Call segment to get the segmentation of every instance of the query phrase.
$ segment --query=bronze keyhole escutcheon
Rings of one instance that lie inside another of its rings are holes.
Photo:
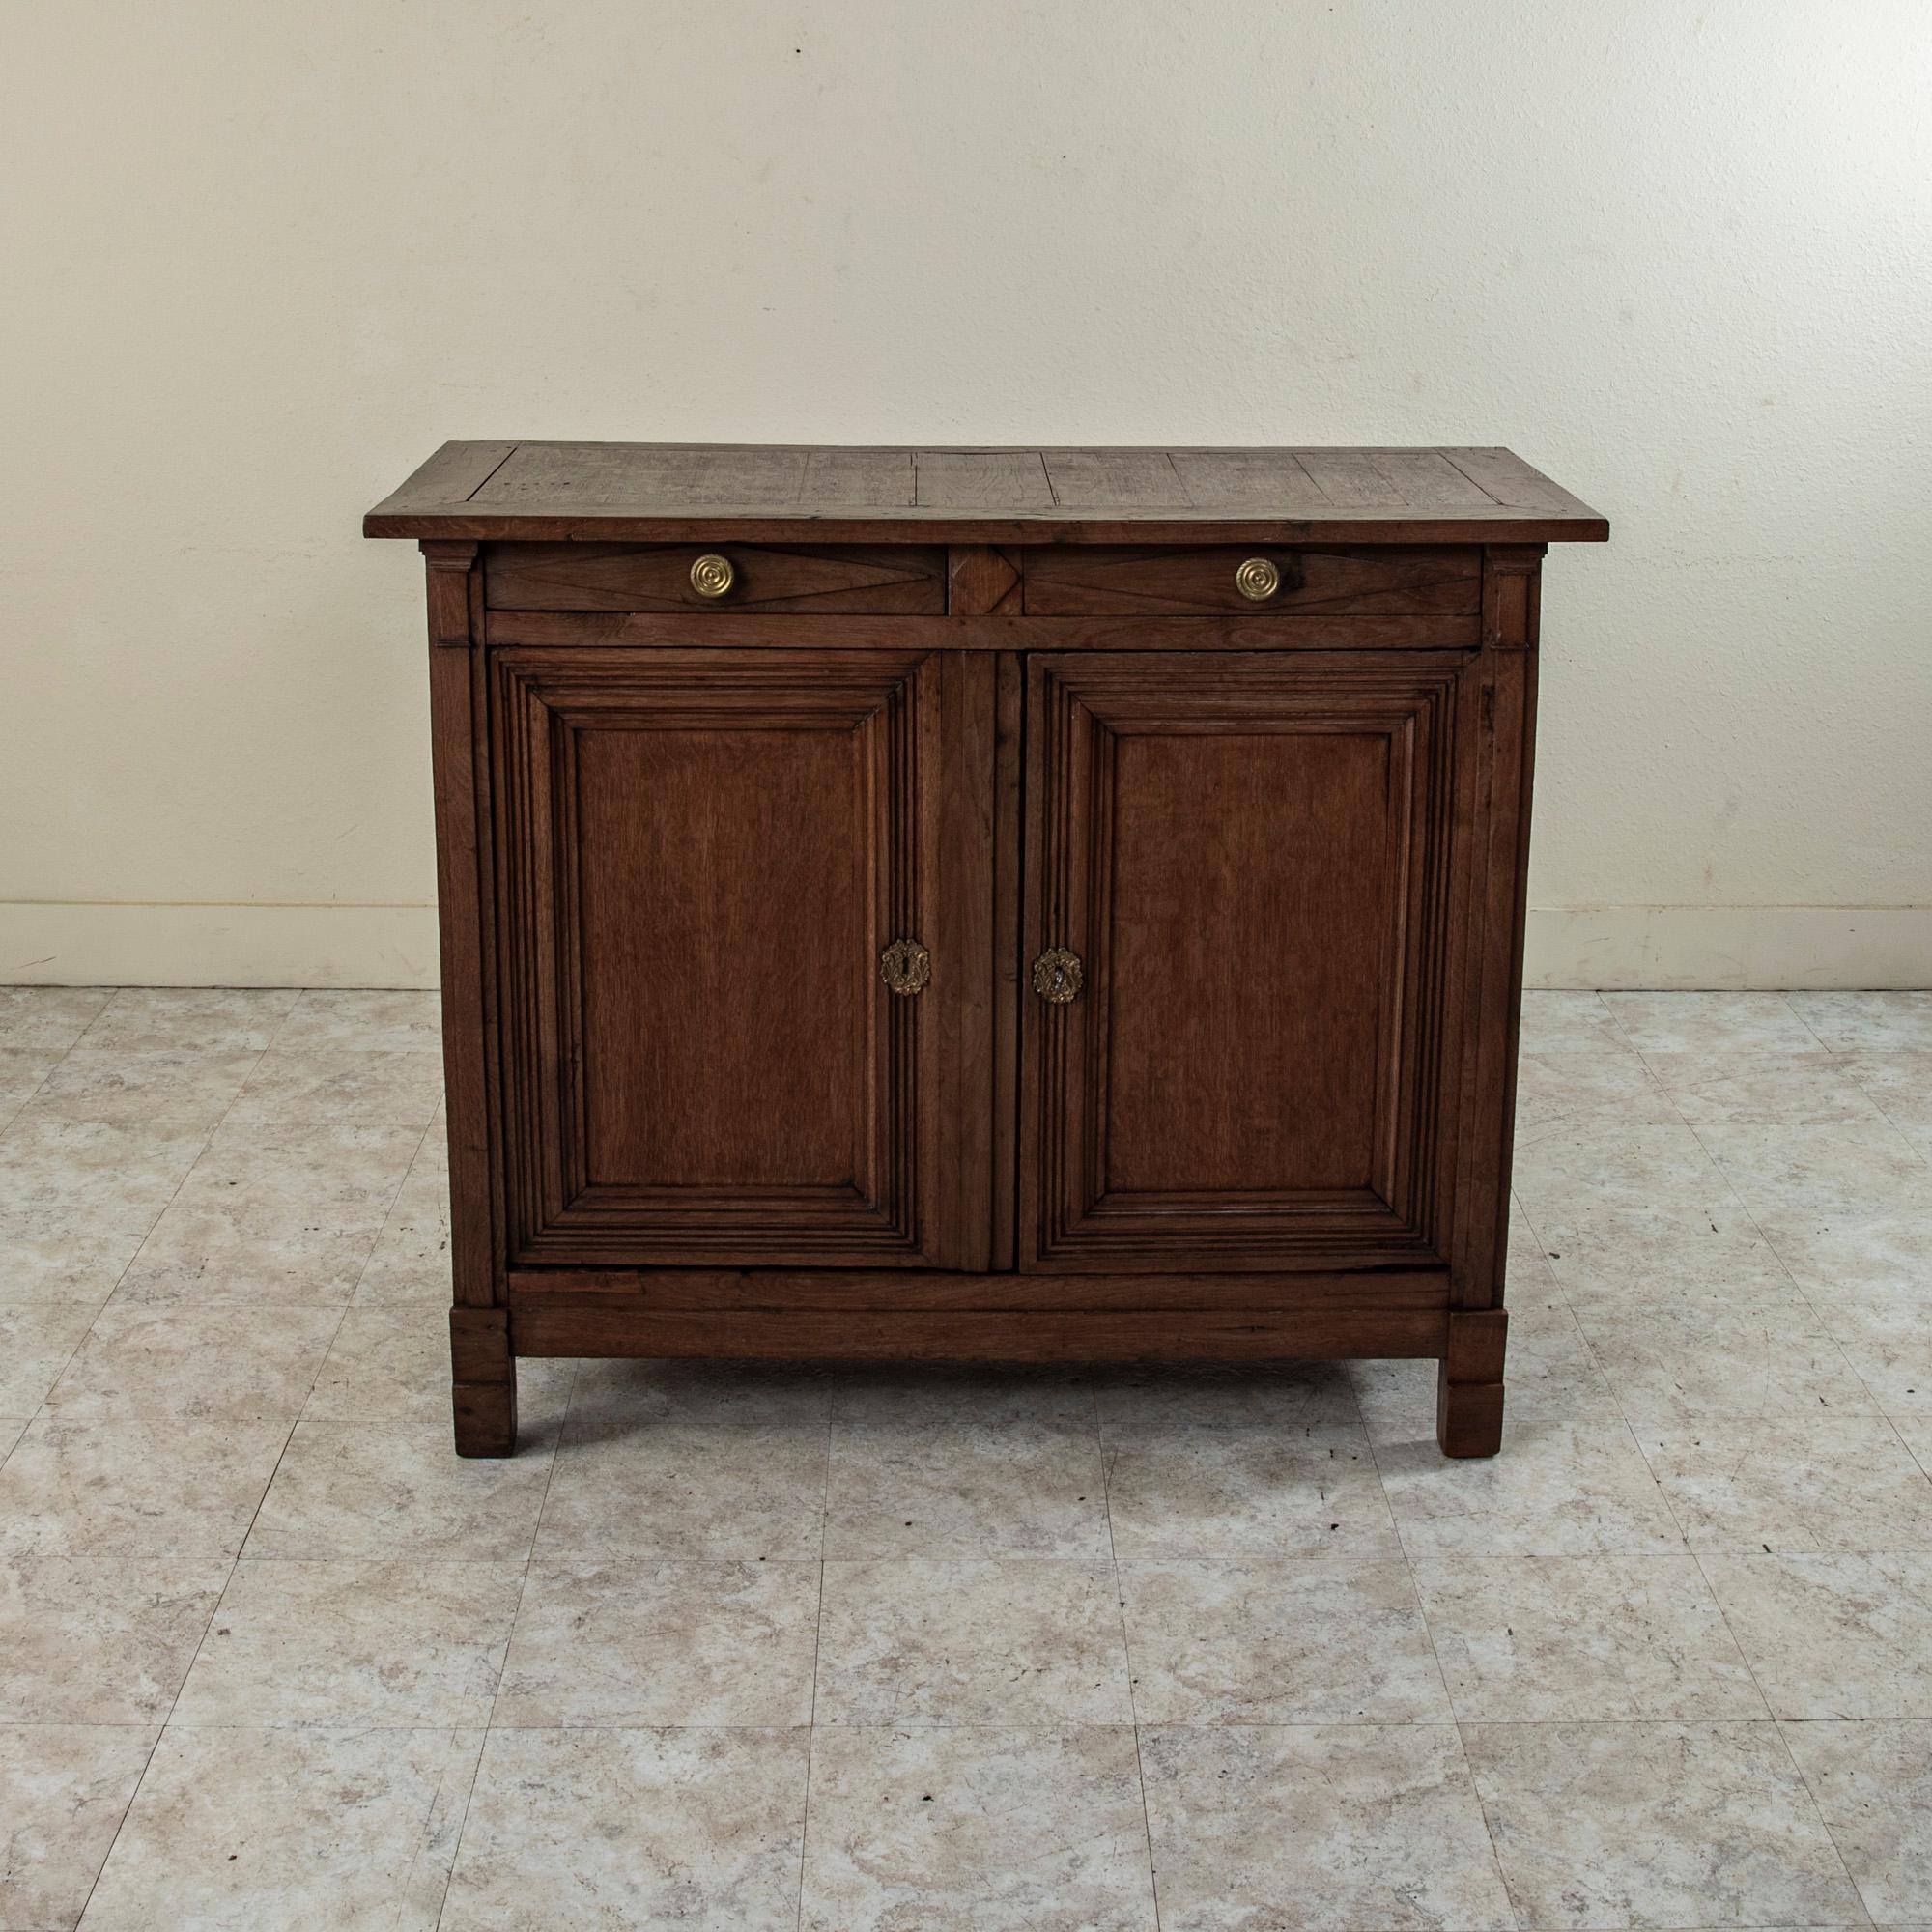
[[[925,987],[931,978],[931,959],[928,951],[916,940],[899,939],[887,946],[880,954],[880,973],[885,985],[896,995],[915,996]]]
[[[1080,992],[1084,984],[1084,967],[1079,955],[1065,948],[1052,948],[1042,952],[1034,962],[1033,982],[1036,993],[1050,1004],[1060,1005],[1071,1002]]]

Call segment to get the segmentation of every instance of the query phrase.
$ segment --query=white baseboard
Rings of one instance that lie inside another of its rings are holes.
[[[66,904],[0,902],[0,983],[379,987],[434,987],[439,978],[435,908],[430,906]],[[1524,978],[1536,988],[1932,987],[1932,907],[1836,907],[1607,906],[1530,909]]]
[[[1526,931],[1525,984],[1544,989],[1932,988],[1932,907],[1687,906],[1531,907]]]
[[[0,903],[0,983],[91,985],[193,985],[434,988],[440,979],[435,906]]]

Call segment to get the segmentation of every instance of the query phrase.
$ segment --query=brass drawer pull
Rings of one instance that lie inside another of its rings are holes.
[[[925,987],[931,978],[931,959],[927,949],[915,940],[899,939],[884,948],[879,960],[881,978],[889,989],[896,995],[915,996]]]
[[[1036,993],[1050,1004],[1067,1004],[1079,994],[1084,984],[1084,966],[1079,956],[1067,949],[1054,948],[1043,952],[1034,962],[1033,982]]]
[[[696,594],[707,599],[723,598],[731,590],[735,582],[735,568],[728,557],[718,554],[705,554],[698,556],[691,566],[690,580]]]
[[[1257,556],[1248,558],[1238,565],[1235,574],[1236,586],[1243,597],[1256,602],[1265,601],[1274,596],[1281,586],[1281,574],[1275,563],[1266,557]]]

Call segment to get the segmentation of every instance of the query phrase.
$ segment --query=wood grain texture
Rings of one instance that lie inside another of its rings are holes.
[[[946,550],[933,546],[782,546],[742,544],[642,546],[582,542],[493,546],[485,560],[486,602],[493,610],[731,613],[735,615],[785,613],[944,614],[947,607]],[[723,597],[707,600],[692,585],[692,565],[706,553],[724,554],[732,563],[736,581]]]
[[[474,544],[425,544],[430,650],[431,750],[439,895],[442,1037],[450,1172],[453,1298],[460,1306],[486,1307],[498,1299],[501,1255],[490,1065],[492,1026],[485,955],[477,941],[490,920],[484,877],[488,851],[488,760],[482,740],[481,654],[470,649],[472,629],[479,625]]]
[[[1605,519],[1505,449],[876,449],[788,446],[531,442],[447,445],[364,519],[365,535],[497,539],[788,542],[1122,543],[1302,541],[1377,544],[1594,541],[1608,535]]]
[[[462,442],[440,449],[367,526],[425,538],[452,1202],[452,1403],[459,1454],[505,1455],[515,1446],[517,1353],[1159,1360],[1413,1354],[1438,1358],[1437,1437],[1448,1455],[1492,1455],[1500,1442],[1507,1319],[1502,1306],[1544,546],[1606,533],[1601,518],[1505,450],[949,450]],[[1030,962],[1048,944],[1078,951],[1088,982],[1066,1007],[1035,996]],[[899,936],[930,949],[932,980],[911,998],[885,989],[878,952]],[[689,588],[691,559],[716,548],[738,567],[734,598],[706,605]],[[1260,554],[1282,579],[1264,606],[1239,598],[1234,567]]]
[[[1494,1456],[1500,1449],[1505,1398],[1504,1364],[1508,1319],[1505,1309],[1496,1308],[1478,1312],[1452,1312],[1438,1371],[1436,1426],[1438,1445],[1445,1455],[1458,1459]]]
[[[1157,1309],[833,1310],[799,1308],[713,1311],[524,1304],[512,1311],[511,1343],[518,1355],[612,1357],[745,1357],[766,1359],[1062,1361],[1228,1361],[1437,1356],[1443,1346],[1446,1319],[1438,1312],[1377,1306],[1335,1318],[1267,1308],[1169,1311]]]
[[[948,611],[954,618],[1018,613],[1021,608],[1021,581],[1018,554],[991,546],[953,546],[950,553],[950,587]]]
[[[1468,660],[1457,654],[1299,658],[1150,654],[1033,658],[1028,699],[1028,845],[1023,956],[1065,946],[1085,961],[1086,989],[1068,1005],[1023,997],[1020,1265],[1031,1270],[1175,1268],[1208,1259],[1226,1268],[1418,1264],[1438,1260],[1450,1224],[1436,1156],[1455,1082],[1446,1079],[1432,1018],[1450,933],[1466,899],[1466,864],[1451,834],[1458,722]]]
[[[992,668],[989,661],[885,653],[535,652],[497,647],[491,659],[506,765],[506,888],[521,1001],[513,1022],[512,1242],[520,1259],[813,1261],[823,1264],[984,1264],[990,1222]],[[931,983],[916,997],[894,996],[880,980],[879,953],[898,937],[927,945],[936,961]]]
[[[617,1301],[667,1309],[743,1311],[794,1307],[833,1310],[1030,1310],[1049,1304],[1059,1311],[1116,1310],[1268,1309],[1278,1314],[1295,1313],[1330,1324],[1380,1310],[1432,1315],[1445,1323],[1450,1310],[1448,1271],[1439,1267],[1375,1270],[1083,1274],[1055,1279],[1048,1296],[1037,1279],[1014,1272],[748,1268],[547,1268],[510,1269],[507,1280],[509,1301],[518,1307],[552,1302]]]
[[[517,1431],[517,1385],[508,1309],[502,1307],[477,1308],[457,1306],[450,1311],[453,1424],[456,1452],[464,1457],[504,1457],[514,1452]]]
[[[1351,617],[1469,615],[1479,611],[1482,589],[1482,553],[1474,548],[1399,549],[1367,553],[1262,545],[1245,547],[1056,546],[1020,551],[1025,613],[1037,617],[1228,615],[1259,624],[1273,617],[1345,613]],[[1237,566],[1258,555],[1277,565],[1282,587],[1263,604],[1244,595],[1236,585]]]
[[[1269,615],[1117,615],[1101,617],[1051,617],[1001,614],[895,617],[788,615],[780,635],[766,618],[730,611],[594,613],[568,611],[492,611],[491,636],[495,641],[540,646],[554,644],[700,644],[759,650],[781,641],[841,648],[902,647],[1009,652],[1089,650],[1373,651],[1475,647],[1479,640],[1480,614],[1474,605],[1465,612],[1399,616],[1359,614],[1350,611],[1302,612],[1292,610]]]

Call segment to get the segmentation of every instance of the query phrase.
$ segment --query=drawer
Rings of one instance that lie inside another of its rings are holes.
[[[1351,550],[1280,546],[1124,547],[1057,546],[1019,550],[1026,614],[1048,616],[1122,615],[1434,615],[1476,613],[1481,600],[1481,551],[1475,547]]]
[[[676,612],[725,611],[813,614],[943,614],[946,609],[946,550],[937,546],[787,546],[724,542],[713,544],[628,545],[589,542],[497,544],[489,547],[484,563],[485,601],[493,609],[516,611]],[[698,583],[720,587],[707,596]]]

